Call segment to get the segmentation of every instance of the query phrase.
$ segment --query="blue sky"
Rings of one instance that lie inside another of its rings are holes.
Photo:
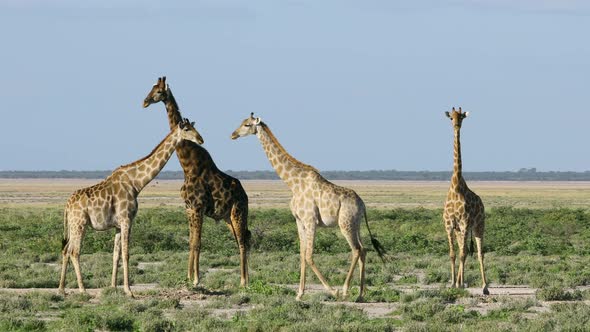
[[[333,1],[294,0],[288,1],[75,1],[7,0],[0,2],[0,29],[2,33],[0,96],[3,101],[0,111],[0,170],[109,170],[143,157],[169,132],[163,103],[143,109],[140,104],[158,76],[166,75],[184,116],[196,122],[210,153],[221,169],[244,170],[271,169],[256,137],[231,141],[229,135],[251,111],[261,117],[293,156],[322,170],[448,170],[452,168],[452,127],[443,113],[456,105],[472,113],[464,122],[462,133],[464,171],[503,171],[535,166],[538,170],[590,170],[590,155],[586,147],[590,137],[590,42],[590,4],[586,1],[531,0]],[[176,170],[181,168],[174,157],[165,169]]]

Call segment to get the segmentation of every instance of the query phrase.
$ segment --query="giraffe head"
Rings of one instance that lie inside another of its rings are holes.
[[[150,105],[157,102],[164,101],[168,98],[169,88],[166,82],[166,76],[159,78],[157,82],[152,88],[144,100],[143,107],[146,108]]]
[[[451,120],[453,124],[454,128],[460,129],[462,124],[463,119],[467,117],[469,114],[469,112],[462,112],[462,110],[460,106],[457,112],[454,107],[453,107],[451,112],[445,112],[446,116],[451,119]]]
[[[201,145],[205,142],[199,132],[194,128],[194,122],[191,122],[186,118],[178,123],[177,131],[182,139],[183,140],[188,140]]]
[[[253,117],[253,111],[250,116],[244,120],[242,122],[238,128],[232,133],[231,138],[234,140],[240,137],[257,134],[258,130],[258,127],[261,123],[261,119],[257,117],[257,118]]]

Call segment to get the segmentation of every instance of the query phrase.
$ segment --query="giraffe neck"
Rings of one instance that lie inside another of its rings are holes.
[[[167,97],[165,101],[165,106],[167,111],[170,129],[173,130],[176,126],[177,128],[178,124],[182,119],[178,106],[170,88],[168,88],[167,93]]]
[[[154,149],[150,154],[143,158],[130,164],[121,167],[115,172],[120,172],[125,173],[136,193],[139,193],[151,180],[157,176],[170,158],[176,147],[181,140],[180,134],[178,129],[175,129],[168,134]]]
[[[462,161],[461,156],[460,133],[460,128],[454,128],[454,166],[451,181],[452,189],[459,190],[464,181],[462,174]]]
[[[311,171],[318,172],[314,168],[299,161],[290,155],[278,141],[266,124],[260,123],[258,126],[257,135],[268,158],[272,166],[275,170],[280,178],[291,188],[296,180],[306,176],[302,173]]]
[[[210,170],[214,172],[218,171],[217,167],[206,149],[200,145],[189,141],[185,141],[177,146],[177,154],[178,160],[183,170],[185,181],[190,177],[203,177],[203,170]],[[182,120],[182,116],[179,110],[179,107],[169,87],[168,90],[168,94],[165,102],[169,123],[170,129],[174,130]]]

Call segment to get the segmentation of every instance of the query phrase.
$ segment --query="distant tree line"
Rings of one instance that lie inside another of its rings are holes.
[[[556,171],[540,172],[533,168],[523,168],[517,171],[487,172],[464,172],[464,176],[468,180],[491,181],[590,181],[590,171],[578,172],[560,172]],[[322,175],[331,180],[397,180],[420,181],[444,181],[450,179],[451,171],[408,171],[386,170],[370,170],[368,171],[321,171]],[[55,178],[78,179],[101,179],[110,175],[112,171],[72,171],[62,170],[60,171],[0,171],[0,178]],[[241,180],[274,180],[279,178],[274,171],[235,171],[229,170],[225,172]],[[156,179],[184,179],[183,171],[162,171]]]

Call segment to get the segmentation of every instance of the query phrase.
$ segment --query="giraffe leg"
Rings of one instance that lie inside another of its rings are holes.
[[[80,293],[85,293],[85,289],[82,278],[80,266],[79,259],[81,248],[81,242],[85,232],[84,221],[79,218],[72,218],[70,221],[70,226],[68,227],[74,228],[74,231],[70,231],[70,237],[68,240],[67,247],[63,250],[67,250],[66,257],[69,256],[72,262],[75,272]],[[62,273],[64,268],[62,265]],[[64,277],[65,280],[65,274]]]
[[[62,264],[61,273],[58,291],[63,295],[65,295],[65,279],[67,270],[67,266],[69,258],[69,254],[67,252],[67,243],[66,246],[62,251]]]
[[[116,287],[117,274],[121,251],[121,234],[119,229],[116,229],[115,240],[114,238],[113,260],[113,266],[111,283],[111,287]]]
[[[194,250],[190,249],[193,242],[194,242],[195,233],[195,229],[196,228],[192,227],[191,218],[189,214],[189,210],[187,210],[187,214],[189,222],[189,250],[188,261],[187,280],[191,281],[193,278],[194,262]]]
[[[346,278],[343,287],[342,292],[343,300],[347,297],[351,279],[353,274],[354,274],[354,270],[359,259],[360,254],[360,250],[353,249],[352,254],[351,260],[351,264]],[[363,294],[359,294],[359,298],[360,298],[364,295]]]
[[[240,242],[238,239],[238,237],[236,229],[237,225],[232,221],[231,217],[226,218],[226,224],[228,228],[234,237],[235,240],[238,245],[238,246],[240,253],[240,286],[244,288],[247,284],[247,274],[245,277],[244,274],[245,273],[243,263],[242,254],[244,253],[244,249],[243,246],[240,246]]]
[[[201,237],[203,218],[203,213],[201,208],[191,208],[187,209],[187,213],[189,220],[189,226],[193,235],[189,244],[189,277],[192,273],[193,281],[193,286],[197,286],[200,282],[199,275],[199,265],[200,251]]]
[[[316,221],[313,221],[307,224],[305,238],[306,236],[306,245],[305,258],[306,262],[311,268],[327,291],[333,294],[333,296],[338,297],[338,291],[333,289],[328,283],[324,276],[321,273],[317,267],[313,259],[313,248],[315,236],[315,229]]]
[[[476,244],[477,248],[478,259],[480,264],[480,269],[482,280],[482,290],[484,295],[489,295],[489,292],[487,283],[485,275],[484,264],[484,255],[482,250],[483,244],[483,236],[481,237],[475,237]]]
[[[241,286],[246,287],[249,282],[248,259],[248,254],[251,234],[248,228],[248,206],[246,201],[245,204],[235,206],[232,210],[232,221],[234,224],[234,228],[236,231],[236,236],[238,243],[240,254],[240,262]]]
[[[71,239],[70,236],[66,235],[64,239],[64,244],[62,250],[62,263],[60,279],[58,290],[62,295],[65,295],[65,282],[67,270],[67,267],[71,252],[69,248]],[[69,232],[69,229],[66,231]],[[70,238],[70,239],[66,239],[66,238]]]
[[[130,222],[129,218],[122,218],[118,220],[120,220],[121,228],[120,233],[121,231],[121,248],[123,264],[123,277],[124,291],[128,296],[133,297],[129,284],[129,248],[130,226]]]
[[[240,254],[240,286],[245,288],[248,284],[248,270],[247,257],[248,243],[250,235],[247,226],[247,207],[245,208],[234,204],[229,218],[226,223],[233,235],[238,245]]]
[[[466,257],[467,233],[462,232],[458,237],[457,235],[457,240],[459,248],[459,267],[457,275],[456,284],[456,288],[465,288],[464,277],[464,269]]]
[[[365,250],[362,246],[360,239],[360,231],[359,227],[356,227],[357,231],[351,234],[347,227],[340,227],[342,235],[343,234],[352,250],[351,264],[346,278],[343,287],[343,298],[345,299],[347,296],[352,276],[353,276],[356,265],[360,257],[360,289],[359,296],[357,299],[358,302],[362,301],[364,295],[365,289],[365,260],[366,254]]]
[[[456,282],[455,265],[456,256],[455,251],[454,244],[455,238],[454,233],[452,229],[447,229],[447,235],[449,246],[449,254],[451,266],[451,287],[456,287],[455,282]]]
[[[357,298],[357,302],[362,302],[364,296],[366,292],[365,270],[366,262],[366,249],[361,247],[359,257],[360,258],[359,262],[360,284],[360,288],[359,297]]]
[[[64,245],[62,249],[62,265],[59,288],[60,293],[65,294],[65,282],[67,271],[67,266],[70,259],[74,268],[80,293],[85,293],[85,287],[84,287],[80,268],[79,259],[81,248],[81,243],[85,233],[85,226],[88,221],[84,215],[78,211],[74,211],[68,210],[66,219],[64,221],[64,226],[67,227],[67,234],[65,234]]]
[[[305,258],[306,254],[306,250],[307,244],[306,246],[305,228],[302,222],[297,218],[297,225],[299,238],[300,252],[300,283],[297,295],[296,300],[300,301],[304,293],[305,287],[306,261]]]
[[[82,278],[81,273],[79,261],[79,255],[80,255],[79,251],[74,251],[71,255],[72,264],[73,264],[76,275],[80,293],[85,293],[85,287],[84,287]]]

